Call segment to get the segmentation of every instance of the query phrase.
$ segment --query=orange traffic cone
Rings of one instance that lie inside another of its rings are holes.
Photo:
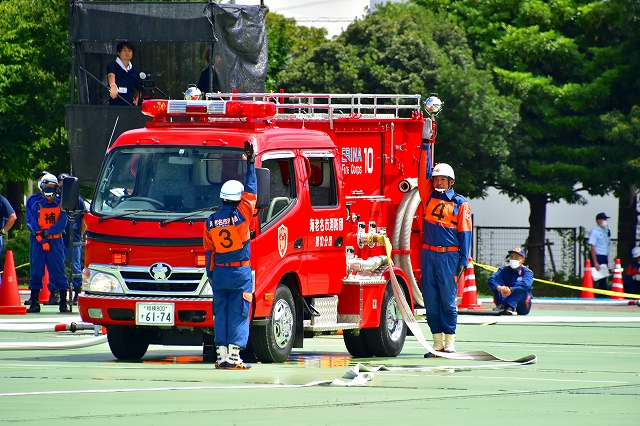
[[[614,292],[624,293],[622,275],[622,269],[620,259],[615,259],[615,265],[613,273],[612,285],[611,290]],[[620,296],[611,296],[611,299],[616,300],[624,300],[624,297]]]
[[[588,289],[594,289],[593,281],[592,277],[591,264],[590,260],[585,260],[585,269],[583,279],[583,288]],[[590,291],[583,290],[580,297],[583,298],[591,299],[595,298],[594,293]]]
[[[477,289],[476,285],[475,274],[472,261],[470,260],[467,267],[465,275],[464,283],[464,287],[461,304],[459,305],[459,309],[476,309],[483,308],[477,302]]]
[[[48,269],[47,269],[45,265],[44,275],[42,280],[42,284],[43,286],[40,292],[39,297],[39,303],[42,304],[50,300],[50,290],[48,289],[49,279]]]
[[[2,282],[0,286],[0,314],[5,315],[26,315],[26,307],[22,305],[18,288],[17,277],[14,260],[13,253],[10,249],[6,254],[6,258],[2,278]]]

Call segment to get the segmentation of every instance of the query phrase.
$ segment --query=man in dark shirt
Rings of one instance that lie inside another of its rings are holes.
[[[142,89],[141,79],[138,72],[133,66],[131,62],[134,50],[134,45],[126,40],[117,44],[118,58],[106,66],[109,89],[109,93],[110,97],[109,102],[110,105],[125,105],[123,106],[138,105],[139,100]]]

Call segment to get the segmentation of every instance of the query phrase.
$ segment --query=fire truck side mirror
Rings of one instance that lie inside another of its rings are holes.
[[[270,191],[270,170],[266,168],[256,168],[257,186],[258,190],[256,208],[264,208],[269,206],[271,200]]]
[[[63,180],[63,184],[61,190],[61,209],[68,211],[73,211],[77,210],[78,206],[78,202],[80,189],[80,185],[79,181],[77,177],[65,177]]]

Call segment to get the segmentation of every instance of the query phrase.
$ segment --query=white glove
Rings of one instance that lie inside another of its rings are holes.
[[[632,279],[636,281],[640,281],[640,274],[635,274],[637,275],[633,275],[632,278]]]

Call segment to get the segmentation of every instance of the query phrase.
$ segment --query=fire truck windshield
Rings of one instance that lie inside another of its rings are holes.
[[[94,195],[93,212],[106,218],[133,218],[146,217],[169,222],[187,217],[191,220],[205,219],[212,210],[222,205],[219,197],[221,185],[229,179],[244,181],[246,170],[246,161],[242,159],[241,149],[138,146],[118,148],[112,151],[106,160]]]

